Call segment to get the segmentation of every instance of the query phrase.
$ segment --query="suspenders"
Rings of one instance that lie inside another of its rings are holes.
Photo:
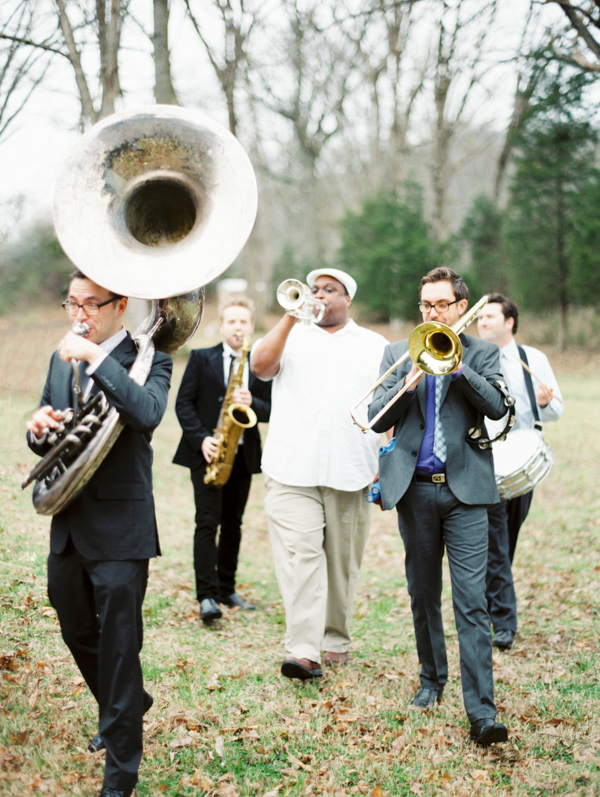
[[[540,418],[531,375],[524,367],[523,372],[526,386],[529,397],[534,418],[534,427],[540,431],[542,430],[542,426]],[[518,349],[521,360],[527,365],[529,365],[525,351],[522,346],[518,346]]]

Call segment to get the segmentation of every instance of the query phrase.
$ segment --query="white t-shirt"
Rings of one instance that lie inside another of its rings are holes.
[[[334,333],[327,332],[316,325],[296,324],[288,337],[277,375],[272,379],[272,409],[262,461],[262,471],[278,482],[295,486],[317,486],[355,492],[367,486],[377,473],[380,436],[373,432],[363,433],[350,418],[350,409],[378,378],[383,351],[388,342],[384,337],[349,320],[343,328]]]

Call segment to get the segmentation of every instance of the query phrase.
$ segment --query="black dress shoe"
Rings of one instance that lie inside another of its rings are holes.
[[[205,598],[200,603],[200,616],[203,623],[208,624],[217,619],[222,618],[222,612],[217,605],[216,601],[211,598]]]
[[[443,689],[436,689],[425,687],[421,687],[409,705],[409,709],[417,710],[415,709],[426,710],[433,707],[436,702],[440,702],[442,698]]]
[[[105,744],[100,734],[98,732],[88,744],[88,750],[93,753],[95,753],[101,750],[105,749]],[[143,706],[144,714],[149,711],[153,704],[153,697],[148,692],[144,692],[144,702]]]
[[[308,659],[304,658],[299,659],[291,657],[282,662],[281,672],[285,677],[293,679],[307,680],[322,677],[323,673],[319,664]]]
[[[100,793],[100,797],[130,797],[134,791],[132,789],[124,790],[120,790],[107,787],[103,787]]]
[[[230,608],[234,608],[237,607],[241,610],[252,611],[256,610],[256,606],[247,602],[243,599],[236,593],[232,593],[231,595],[221,598],[220,603]]]
[[[497,632],[494,637],[492,641],[492,646],[498,648],[502,650],[509,650],[512,646],[514,640],[515,632],[508,629],[504,629]]]
[[[486,747],[494,743],[505,742],[508,740],[508,732],[505,725],[490,718],[483,718],[472,723],[470,729],[470,737],[478,746]]]

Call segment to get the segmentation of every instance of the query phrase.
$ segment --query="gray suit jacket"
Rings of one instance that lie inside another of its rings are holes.
[[[447,447],[446,476],[448,487],[457,499],[467,505],[486,505],[496,503],[499,499],[495,481],[491,449],[482,450],[466,441],[468,430],[483,421],[483,415],[497,420],[506,413],[502,392],[491,383],[502,378],[498,345],[462,334],[464,371],[455,379],[445,377],[440,414]],[[380,455],[380,481],[383,509],[392,509],[406,492],[413,477],[425,428],[426,404],[426,381],[423,377],[414,393],[405,393],[374,427],[376,432],[383,432],[394,426],[395,444],[392,450]],[[373,418],[403,386],[404,378],[412,368],[412,361],[408,358],[375,392],[369,411],[369,417]],[[379,373],[385,372],[407,349],[408,340],[389,344],[385,350]]]

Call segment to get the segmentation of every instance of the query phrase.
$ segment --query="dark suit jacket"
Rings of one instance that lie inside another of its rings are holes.
[[[183,434],[173,460],[174,463],[193,469],[207,465],[201,450],[202,441],[208,436],[212,436],[218,420],[226,390],[223,365],[223,343],[213,347],[195,350],[191,352],[179,390],[176,403],[176,412]],[[269,421],[271,405],[271,383],[261,381],[250,372],[249,379],[249,389],[252,395],[252,407],[260,423]],[[261,451],[261,444],[258,425],[244,431],[244,441],[243,450],[249,473],[260,473]]]
[[[447,446],[446,476],[448,487],[458,500],[466,505],[492,504],[499,501],[495,481],[491,449],[483,450],[466,442],[468,430],[482,421],[482,415],[499,420],[506,412],[502,392],[491,383],[501,379],[498,345],[462,334],[464,370],[456,379],[445,377],[440,414]],[[392,450],[380,456],[380,480],[382,500],[384,509],[393,508],[405,493],[413,477],[425,428],[426,402],[426,381],[423,377],[414,393],[405,393],[374,427],[376,432],[383,432],[395,426],[395,444]],[[411,369],[412,361],[408,358],[376,391],[369,409],[369,417],[373,418],[401,388],[405,377]],[[407,349],[408,341],[400,341],[386,346],[379,373],[384,373]]]
[[[99,390],[103,390],[111,406],[116,407],[125,426],[103,462],[78,497],[64,510],[52,518],[50,544],[53,553],[62,554],[70,535],[77,550],[89,560],[138,560],[151,558],[159,554],[159,548],[152,490],[152,469],[153,453],[150,444],[153,432],[161,420],[166,409],[173,362],[168,355],[156,351],[147,381],[142,387],[128,377],[128,371],[137,356],[137,348],[129,334],[91,375]],[[41,403],[59,410],[74,405],[71,365],[61,360],[56,351],[52,356]],[[29,438],[30,448],[43,456],[50,447],[36,444]]]

